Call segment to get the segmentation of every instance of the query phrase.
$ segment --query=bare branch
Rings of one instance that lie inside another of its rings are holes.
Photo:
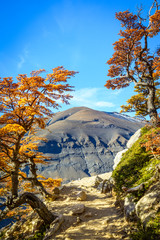
[[[137,7],[137,14],[139,21],[140,25],[142,22],[142,21],[146,21],[148,19],[146,18],[142,18],[142,14],[143,8],[142,3],[140,7]]]
[[[0,181],[4,179],[9,177],[10,176],[12,175],[10,174],[8,174],[2,177],[0,177]]]

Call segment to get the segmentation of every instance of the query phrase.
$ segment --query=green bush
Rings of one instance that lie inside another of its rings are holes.
[[[137,230],[137,231],[132,232],[130,236],[132,240],[159,240],[160,238],[160,214],[158,213],[156,217],[153,220],[153,218],[148,222],[147,227],[146,229],[143,229],[142,225],[139,224]]]
[[[43,240],[44,237],[47,229],[49,228],[49,225],[44,225],[46,224],[42,225],[40,230],[36,232],[34,236],[27,239],[30,240]]]
[[[146,152],[145,147],[142,147],[142,143],[144,142],[146,138],[146,134],[150,131],[148,128],[144,127],[141,131],[142,135],[133,145],[129,150],[124,153],[120,162],[116,168],[113,172],[112,177],[114,178],[115,182],[115,189],[118,193],[122,192],[122,187],[131,188],[136,186],[142,183],[147,181],[153,176],[154,168],[157,162],[157,160],[153,159],[150,154]],[[138,192],[137,194],[136,192],[136,197],[140,197],[145,193],[143,192]],[[150,183],[148,182],[149,183],[145,185],[146,190],[149,187]]]

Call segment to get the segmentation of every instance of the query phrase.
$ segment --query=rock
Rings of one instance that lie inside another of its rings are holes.
[[[158,181],[157,183],[153,184],[143,197],[137,202],[136,207],[136,213],[137,215],[140,219],[144,226],[146,226],[151,217],[154,217],[160,207],[160,182]]]
[[[83,204],[77,204],[72,207],[71,215],[82,214],[85,210],[85,205]]]
[[[21,225],[19,222],[15,222],[11,227],[11,228],[6,231],[4,237],[5,240],[16,239],[16,238],[15,234],[16,236],[19,231],[20,231],[22,223]]]
[[[114,163],[113,168],[114,170],[120,161],[121,161],[123,154],[124,153],[136,142],[141,135],[141,129],[138,129],[134,134],[134,136],[133,134],[129,140],[128,140],[127,144],[127,148],[123,150],[118,152],[115,157],[114,159]]]
[[[60,189],[57,187],[56,186],[53,190],[53,193],[57,195],[61,194],[60,193]]]
[[[124,202],[124,213],[126,220],[130,222],[132,221],[136,221],[137,219],[135,208],[135,204],[133,200],[134,200],[133,197],[127,196],[126,195]]]
[[[77,200],[80,201],[85,201],[87,197],[86,192],[84,191],[80,191],[77,195]]]
[[[94,187],[98,187],[99,185],[103,180],[102,178],[101,178],[97,175],[95,179],[94,186]]]
[[[42,239],[45,240],[53,240],[54,238],[55,233],[60,227],[64,220],[64,219],[63,215],[59,215],[50,225],[50,227],[48,231],[46,233],[44,238]]]
[[[80,219],[80,217],[78,217],[76,218],[76,222],[78,225],[81,221],[82,223],[82,219]]]
[[[127,143],[127,147],[129,150],[130,146],[131,148],[133,144],[138,140],[141,135],[141,129],[138,129],[134,134],[134,136],[133,134]]]
[[[88,212],[83,216],[85,217],[89,218],[87,217],[92,217],[93,216],[92,212]]]
[[[132,188],[126,189],[126,191],[127,193],[131,193],[139,191],[145,191],[145,183],[142,183],[137,186]],[[124,190],[124,187],[123,188]]]
[[[19,239],[19,235],[25,239],[26,238],[29,236],[32,236],[36,231],[40,231],[39,230],[44,223],[45,222],[38,217],[36,216],[35,218],[34,214],[30,214],[32,215],[28,216],[27,221],[23,220],[15,222],[5,234],[5,240],[14,239]]]
[[[103,182],[104,181],[100,182],[97,188],[98,191],[102,192]]]
[[[124,200],[119,198],[118,197],[114,203],[115,207],[120,207],[121,210],[124,210]]]
[[[123,153],[124,153],[129,149],[125,149],[117,153],[114,159],[114,162],[113,169],[115,169],[119,162],[120,162],[123,155]]]
[[[109,179],[107,180],[106,178],[103,182],[102,186],[101,193],[110,193],[112,195],[113,184],[111,180]]]

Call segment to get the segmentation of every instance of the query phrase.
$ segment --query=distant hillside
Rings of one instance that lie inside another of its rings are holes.
[[[126,143],[130,137],[137,129],[141,128],[144,124],[138,120],[116,113],[108,113],[94,110],[84,107],[75,107],[62,112],[58,112],[52,119],[50,119],[45,130],[39,132],[39,135],[47,138],[48,142],[46,143],[42,143],[39,149],[41,151],[51,158],[50,164],[46,166],[39,165],[39,170],[44,176],[56,178],[57,177],[62,177],[66,181],[111,171],[113,167],[113,161],[115,156],[118,152],[126,147]]]

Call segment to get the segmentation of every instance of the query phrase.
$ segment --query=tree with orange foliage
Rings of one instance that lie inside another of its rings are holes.
[[[57,217],[50,212],[42,201],[32,192],[26,192],[26,190],[36,186],[39,191],[45,195],[49,195],[44,186],[47,181],[42,180],[42,176],[38,176],[36,170],[37,170],[36,165],[39,163],[46,164],[45,158],[41,152],[38,152],[38,142],[46,140],[41,138],[37,137],[36,133],[37,129],[43,129],[46,124],[46,120],[53,115],[51,108],[56,108],[57,110],[60,106],[58,102],[60,100],[64,103],[68,104],[71,97],[72,96],[68,93],[74,89],[66,81],[77,73],[76,72],[66,70],[62,67],[53,68],[53,72],[42,77],[41,75],[44,74],[45,70],[33,71],[30,77],[24,74],[18,76],[16,81],[11,77],[0,79],[0,129],[0,181],[1,183],[0,192],[7,197],[5,204],[5,208],[0,215],[2,219],[8,212],[8,211],[16,208],[25,203],[28,203],[32,208],[36,210],[39,215],[44,221],[46,223],[50,223]],[[22,169],[26,166],[28,166],[30,173],[29,177]],[[51,184],[51,179],[48,180]],[[30,185],[30,188],[25,187]]]
[[[122,108],[121,112],[135,112],[135,115],[140,117],[145,118],[148,114],[147,104],[148,100],[148,91],[145,87],[139,86],[134,86],[135,90],[134,91],[138,94],[132,95],[130,99],[127,100],[127,104],[126,105],[122,105],[121,108]],[[155,100],[154,102],[156,110],[158,110],[160,107],[160,89],[155,88]]]
[[[118,89],[122,88],[127,87],[133,82],[138,89],[145,88],[147,93],[147,113],[150,117],[152,123],[157,125],[159,120],[158,119],[157,110],[155,104],[156,99],[155,95],[156,89],[159,84],[160,70],[160,48],[156,49],[154,54],[149,47],[149,45],[154,37],[157,36],[160,31],[160,13],[158,0],[154,0],[149,12],[148,16],[144,19],[142,16],[142,9],[139,9],[138,13],[134,14],[128,11],[116,13],[116,18],[121,22],[121,26],[125,29],[119,31],[120,39],[114,43],[114,53],[112,57],[106,62],[110,67],[108,72],[108,76],[112,78],[106,81],[105,87],[113,89]]]
[[[146,136],[146,138],[145,143],[141,144],[146,148],[146,152],[147,150],[154,158],[159,159],[160,159],[160,128],[151,128],[149,132]]]

